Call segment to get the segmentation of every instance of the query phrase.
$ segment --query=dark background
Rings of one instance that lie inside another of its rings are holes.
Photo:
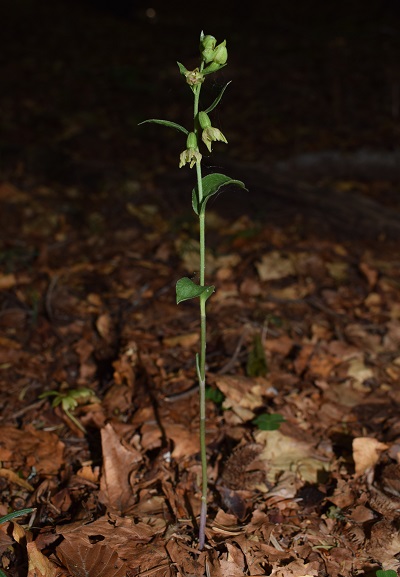
[[[187,2],[87,0],[2,0],[0,22],[1,49],[0,54],[1,85],[0,100],[0,168],[2,178],[28,188],[46,184],[57,187],[72,186],[92,196],[105,191],[114,196],[125,189],[144,195],[160,190],[171,174],[178,174],[178,156],[185,144],[180,134],[156,125],[137,126],[144,118],[165,118],[191,126],[191,94],[174,64],[179,59],[190,69],[198,63],[198,39],[201,30],[228,42],[229,64],[203,88],[206,104],[228,80],[233,80],[212,120],[226,135],[230,145],[215,145],[218,162],[228,161],[258,163],[273,172],[279,161],[306,154],[319,154],[324,151],[352,152],[360,150],[378,150],[389,154],[398,147],[400,128],[400,4],[399,0],[347,1],[338,2],[269,0],[262,3],[213,2],[196,5]],[[183,186],[193,175],[184,168],[176,181]]]

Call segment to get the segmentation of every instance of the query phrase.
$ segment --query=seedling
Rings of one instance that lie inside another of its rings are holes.
[[[87,431],[85,428],[72,413],[78,405],[80,400],[84,399],[87,401],[92,401],[97,400],[97,398],[92,390],[85,387],[74,389],[58,390],[60,391],[53,390],[42,393],[39,398],[53,397],[52,406],[54,408],[60,405],[67,416],[85,435]]]
[[[26,509],[20,509],[22,510],[12,512],[0,518],[0,525],[12,520],[12,519],[29,514],[36,510],[35,508],[28,508]]]
[[[215,290],[214,285],[205,285],[205,218],[207,201],[223,187],[234,184],[245,189],[243,182],[231,178],[221,173],[213,173],[202,177],[202,154],[200,150],[201,141],[211,154],[213,142],[227,143],[227,139],[218,128],[213,127],[209,115],[220,102],[229,82],[222,89],[211,105],[206,108],[200,108],[200,94],[203,83],[208,75],[216,72],[226,65],[228,56],[225,40],[218,45],[215,38],[202,32],[200,36],[200,65],[193,70],[187,70],[185,66],[178,62],[179,71],[186,81],[193,94],[193,128],[189,130],[177,123],[165,120],[151,119],[144,121],[159,124],[176,129],[186,135],[186,147],[180,155],[179,164],[180,168],[188,164],[190,168],[196,167],[196,184],[192,191],[192,207],[199,220],[199,254],[200,260],[199,285],[186,277],[179,279],[176,284],[176,304],[189,299],[199,298],[200,304],[200,350],[196,357],[196,369],[199,385],[200,409],[200,446],[202,469],[202,492],[199,528],[199,550],[203,549],[205,542],[205,530],[207,515],[207,487],[208,481],[205,431],[206,383],[206,302]]]
[[[280,426],[285,420],[281,414],[277,413],[266,413],[258,416],[251,422],[256,425],[260,430],[270,431],[279,430]]]

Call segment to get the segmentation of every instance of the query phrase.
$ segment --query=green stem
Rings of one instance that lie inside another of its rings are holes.
[[[208,484],[207,465],[206,440],[206,410],[205,387],[205,370],[206,348],[206,298],[203,293],[200,297],[200,314],[201,324],[200,347],[200,355],[198,371],[199,387],[200,419],[200,449],[202,477],[202,492],[199,531],[199,549],[202,550],[205,542],[205,531],[207,515],[207,488]],[[205,225],[204,214],[199,216],[200,230],[200,280],[200,284],[204,287],[205,259],[205,250],[204,233]]]
[[[208,485],[207,464],[206,441],[206,410],[205,387],[206,334],[206,299],[205,295],[200,295],[200,318],[201,322],[200,329],[200,352],[197,370],[198,374],[199,390],[200,418],[200,447],[202,478],[202,489],[201,506],[199,528],[199,549],[202,550],[205,543],[205,532],[207,516],[207,489]],[[200,277],[200,286],[205,286],[205,215],[203,211],[200,211],[199,217],[200,269],[199,273]],[[196,163],[196,169],[198,197],[199,207],[203,198],[201,160]],[[194,130],[198,137],[198,127],[196,122],[199,106],[199,100],[201,85],[198,85],[194,95],[194,113],[195,125]],[[204,63],[201,63],[200,71],[203,69]]]

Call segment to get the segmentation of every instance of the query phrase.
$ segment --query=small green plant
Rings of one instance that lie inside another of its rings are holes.
[[[213,127],[209,115],[220,102],[229,82],[222,89],[210,106],[202,109],[200,105],[200,94],[203,83],[208,75],[216,72],[226,65],[228,56],[225,40],[218,45],[215,38],[202,32],[200,36],[200,66],[192,70],[187,70],[185,66],[178,62],[179,71],[186,81],[193,94],[193,128],[189,130],[177,123],[165,120],[151,119],[144,121],[159,124],[176,129],[186,135],[186,148],[180,155],[179,164],[180,168],[188,164],[191,168],[196,167],[196,184],[192,191],[192,208],[198,217],[199,227],[199,255],[200,261],[199,284],[186,277],[177,280],[176,289],[176,300],[177,304],[189,299],[199,298],[200,304],[200,350],[196,357],[196,368],[199,386],[200,408],[200,446],[202,469],[202,492],[199,528],[199,550],[203,549],[205,541],[205,530],[207,515],[207,487],[208,481],[205,431],[206,383],[206,303],[216,287],[205,284],[205,224],[206,206],[209,199],[219,191],[222,187],[233,184],[245,188],[243,182],[231,178],[221,173],[213,173],[202,177],[202,154],[200,150],[201,141],[210,154],[213,142],[227,143],[227,139],[218,128]]]
[[[376,577],[397,577],[397,572],[394,570],[377,570],[376,573]]]
[[[27,508],[25,509],[20,509],[22,510],[12,512],[0,518],[0,525],[5,523],[15,518],[19,517],[24,516],[31,513],[37,509],[33,508]]]
[[[261,430],[270,431],[278,430],[280,426],[285,420],[281,414],[277,413],[266,413],[257,416],[252,422],[254,424]]]
[[[94,393],[91,389],[84,387],[77,389],[62,389],[58,391],[53,390],[42,393],[39,397],[40,399],[48,397],[53,397],[52,406],[54,408],[60,405],[67,416],[83,433],[87,432],[85,428],[71,412],[78,406],[79,402],[83,399],[87,401],[96,401],[98,400]]]

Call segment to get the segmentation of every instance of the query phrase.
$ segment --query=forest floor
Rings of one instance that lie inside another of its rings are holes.
[[[345,3],[351,15],[325,7],[317,16],[310,6],[271,5],[261,15],[241,14],[239,7],[209,16],[207,32],[227,41],[231,61],[209,93],[233,79],[216,117],[230,144],[216,145],[218,168],[228,166],[231,177],[247,181],[249,192],[230,191],[209,202],[207,232],[207,277],[217,289],[208,302],[207,395],[207,442],[209,477],[209,511],[204,551],[196,549],[200,506],[199,411],[194,360],[199,344],[198,307],[194,301],[175,305],[175,283],[181,276],[197,277],[197,228],[190,202],[193,172],[178,168],[180,138],[163,127],[136,124],[151,116],[185,123],[190,116],[190,96],[174,64],[196,62],[198,24],[185,25],[185,14],[157,5],[153,14],[140,5],[132,15],[117,16],[77,3],[54,2],[50,11],[37,0],[17,1],[0,20],[8,55],[2,54],[2,115],[0,202],[0,489],[0,515],[31,507],[34,512],[0,526],[0,556],[4,574],[11,577],[237,576],[326,577],[375,576],[378,569],[399,571],[400,562],[400,250],[395,219],[400,218],[398,143],[400,132],[397,21],[374,7],[360,15],[355,3]],[[264,415],[280,415],[283,421],[277,430],[263,430]],[[323,204],[329,198],[338,198],[339,206]]]

